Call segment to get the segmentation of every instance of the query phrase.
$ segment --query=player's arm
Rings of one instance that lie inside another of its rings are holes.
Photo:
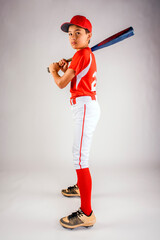
[[[64,59],[62,60],[58,63],[54,63],[50,64],[49,68],[50,72],[52,75],[58,87],[62,89],[66,87],[71,80],[72,80],[75,75],[75,71],[72,69],[68,69],[68,65],[67,61],[65,61]],[[64,72],[64,75],[62,76],[61,77],[58,73],[60,69]]]

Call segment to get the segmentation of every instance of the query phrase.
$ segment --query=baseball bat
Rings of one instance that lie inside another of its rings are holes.
[[[123,40],[134,35],[134,31],[133,27],[130,27],[117,33],[107,38],[91,48],[91,50],[92,52],[106,47],[110,46]],[[66,61],[68,62],[72,61],[72,58],[71,58]],[[50,72],[49,69],[50,68],[47,68],[48,72]]]

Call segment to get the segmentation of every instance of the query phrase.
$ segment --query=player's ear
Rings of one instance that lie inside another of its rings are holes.
[[[88,34],[88,40],[90,40],[92,36],[92,33],[90,31]]]

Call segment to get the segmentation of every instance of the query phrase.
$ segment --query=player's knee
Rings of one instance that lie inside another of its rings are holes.
[[[81,159],[74,159],[73,163],[74,161],[74,167],[75,169],[88,168],[89,167],[89,163],[88,160],[83,161],[85,160],[81,161]]]

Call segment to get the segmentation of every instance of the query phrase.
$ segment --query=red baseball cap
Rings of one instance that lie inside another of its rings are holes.
[[[65,32],[68,32],[69,26],[74,25],[81,27],[85,29],[88,29],[89,32],[92,32],[92,25],[90,21],[85,17],[80,15],[77,15],[73,17],[70,22],[63,23],[61,26],[61,30]]]

